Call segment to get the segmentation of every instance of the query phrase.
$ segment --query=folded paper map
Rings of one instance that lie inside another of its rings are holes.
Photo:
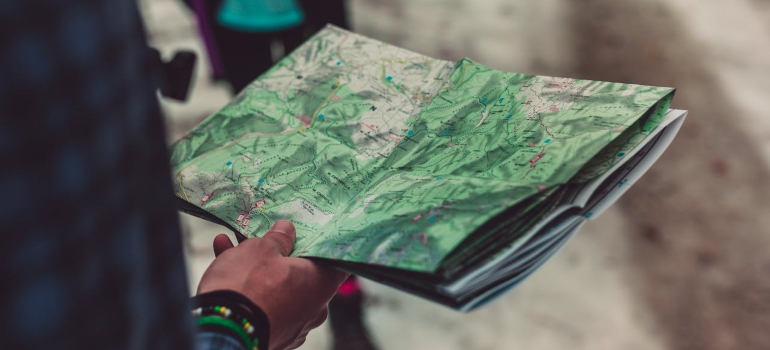
[[[456,62],[434,59],[328,25],[244,89],[230,104],[211,116],[172,146],[172,168],[181,210],[225,225],[244,238],[261,235],[278,219],[292,219],[297,229],[297,241],[292,255],[325,259],[337,266],[458,309],[470,311],[512,287],[546,260],[586,220],[596,216],[639,177],[670,143],[686,112],[668,110],[674,91],[670,88],[540,76],[498,71],[468,59]]]

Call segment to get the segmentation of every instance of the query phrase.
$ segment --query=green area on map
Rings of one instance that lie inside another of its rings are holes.
[[[434,59],[330,26],[328,26],[256,80],[230,103],[172,146],[172,166],[177,196],[224,221],[247,237],[262,235],[276,220],[289,219],[296,223],[298,238],[293,255],[337,259],[428,272],[437,270],[450,254],[476,245],[468,239],[484,224],[507,209],[520,205],[522,213],[544,213],[542,202],[568,184],[587,181],[610,168],[653,129],[667,108],[674,89],[502,72],[467,59],[455,62]]]

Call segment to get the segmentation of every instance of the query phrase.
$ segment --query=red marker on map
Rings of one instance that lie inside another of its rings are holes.
[[[371,130],[375,130],[375,126],[370,124],[367,124],[363,122],[359,123],[363,126],[364,126]]]
[[[245,227],[247,226],[250,221],[250,218],[245,218],[242,223],[242,226]]]
[[[309,126],[311,124],[312,118],[308,116],[303,114],[300,114],[295,117],[306,127]]]
[[[423,217],[423,214],[419,214],[412,219],[414,223],[415,222],[419,220]]]
[[[211,196],[213,196],[214,192],[213,192],[209,194],[206,194],[201,200],[201,202],[202,204],[206,202],[210,199]]]
[[[530,160],[531,165],[533,165],[537,162],[543,157],[545,152],[542,152]]]
[[[266,204],[266,201],[263,199],[260,200],[254,203],[252,208],[257,208],[262,206]]]
[[[245,216],[244,214],[240,214],[236,220],[237,223],[239,223],[243,220]]]

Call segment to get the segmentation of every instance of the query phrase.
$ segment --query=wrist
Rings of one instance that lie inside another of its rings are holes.
[[[192,298],[193,314],[196,318],[198,329],[228,334],[240,342],[248,349],[268,349],[270,330],[269,322],[265,312],[247,298],[237,292],[226,290],[221,290],[200,294]]]

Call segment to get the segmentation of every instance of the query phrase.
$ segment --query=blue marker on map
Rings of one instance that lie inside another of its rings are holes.
[[[320,120],[323,120],[324,119],[324,115],[323,114],[319,114],[317,118]]]
[[[387,75],[386,80],[390,82],[391,80],[392,82],[393,77],[392,76],[388,76]]]
[[[227,163],[226,161],[226,166],[231,166],[233,164],[232,161],[228,161]]]
[[[437,219],[433,216],[432,216],[428,219],[429,222],[433,222]]]
[[[414,131],[412,130],[408,130],[407,133],[407,135],[412,136],[414,133]]]
[[[544,143],[547,144],[551,143],[553,141],[550,139],[546,139]]]
[[[265,182],[265,179],[264,178],[260,178],[258,181],[259,184],[260,182],[260,184]]]
[[[487,101],[487,98],[482,98],[481,102],[484,103],[488,102]]]
[[[625,154],[624,152],[621,152],[617,154],[618,157],[622,157],[626,155]]]
[[[445,136],[449,136],[450,135],[450,131],[448,130],[447,129],[444,133]]]

